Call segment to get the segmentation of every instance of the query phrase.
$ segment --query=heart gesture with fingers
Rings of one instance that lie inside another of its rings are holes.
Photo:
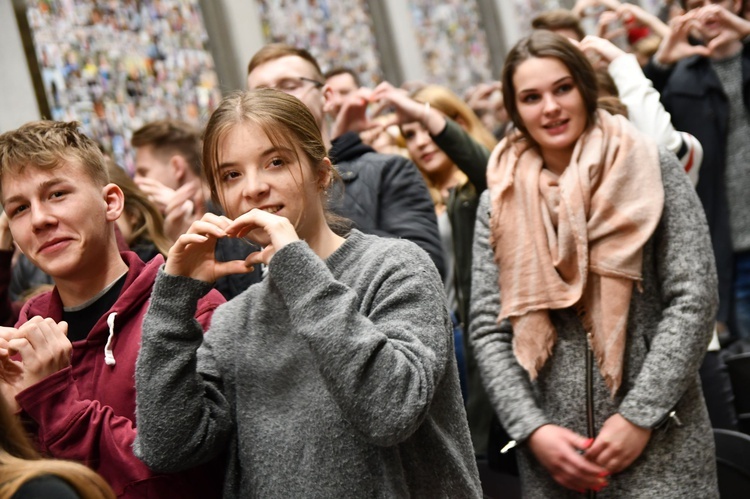
[[[313,153],[284,140],[283,135],[276,131],[271,139],[267,130],[253,123],[232,123],[222,137],[207,136],[206,142],[214,141],[217,152],[217,163],[209,165],[210,180],[227,216],[220,216],[208,213],[192,224],[187,232],[179,237],[169,252],[165,269],[168,274],[181,275],[209,282],[230,274],[251,272],[255,263],[269,264],[274,254],[289,243],[303,239],[317,255],[324,259],[343,243],[343,239],[332,232],[325,217],[326,192],[334,174],[332,166],[322,147]],[[244,238],[263,248],[244,259],[225,262],[216,261],[214,253],[217,240],[224,237]],[[286,101],[292,98],[278,92],[259,90],[264,99]],[[311,116],[307,116],[310,134],[321,134]],[[299,143],[313,142],[301,137]],[[292,105],[288,101],[277,105]]]
[[[51,319],[35,316],[18,328],[0,327],[0,390],[11,407],[16,407],[15,396],[22,391],[51,375],[70,365],[72,346],[67,337],[67,322],[58,323]]]

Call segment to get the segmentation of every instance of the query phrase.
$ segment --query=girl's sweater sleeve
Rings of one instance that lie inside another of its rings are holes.
[[[655,236],[655,262],[662,307],[661,319],[650,343],[650,348],[633,387],[622,401],[618,411],[627,419],[640,427],[652,428],[665,418],[682,396],[690,383],[694,382],[711,338],[718,304],[717,283],[715,263],[707,223],[699,199],[673,155],[661,150],[660,157],[665,197],[663,214]]]
[[[391,446],[400,443],[412,435],[425,419],[436,391],[446,375],[456,375],[452,360],[451,328],[440,278],[426,254],[411,242],[390,240],[384,251],[372,251],[357,262],[360,283],[355,290],[337,280],[324,262],[302,241],[289,244],[275,254],[269,265],[269,277],[282,295],[295,333],[301,335],[309,346],[320,374],[343,416],[367,441],[376,445]],[[368,259],[377,258],[378,264]]]
[[[222,380],[212,352],[210,341],[204,341],[203,327],[194,317],[197,301],[212,288],[209,284],[179,276],[171,276],[160,271],[154,286],[148,311],[143,322],[142,344],[136,367],[136,392],[138,433],[134,445],[135,454],[154,470],[164,472],[180,471],[207,462],[220,454],[226,447],[232,428],[229,404],[223,394]]]
[[[489,194],[487,190],[481,196],[476,219],[473,254],[470,337],[482,378],[491,402],[508,434],[517,441],[523,441],[537,428],[550,422],[536,402],[527,373],[518,363],[512,349],[512,328],[508,320],[498,324],[497,319],[500,308],[500,296],[498,284],[498,271],[489,241]]]

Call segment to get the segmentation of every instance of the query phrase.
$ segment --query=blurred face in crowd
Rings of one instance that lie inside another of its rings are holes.
[[[299,56],[291,55],[268,61],[254,68],[247,78],[248,89],[271,88],[280,90],[297,98],[305,104],[312,113],[319,127],[323,129],[323,114],[324,98],[322,90],[323,84],[319,79],[312,64]]]
[[[515,90],[516,104],[521,119],[529,134],[539,147],[547,167],[559,174],[569,163],[576,142],[586,128],[587,114],[583,98],[568,67],[558,59],[550,57],[532,57],[519,64],[513,76],[513,82]]]
[[[170,155],[156,152],[152,146],[145,146],[141,147],[137,147],[135,153],[135,172],[134,179],[138,184],[141,179],[150,179],[155,180],[167,187],[174,190],[180,187],[180,182],[173,161],[177,161],[175,157],[170,158]]]
[[[688,11],[710,5],[718,5],[726,9],[735,14],[739,15],[742,3],[741,0],[685,0],[685,5],[686,11]],[[701,25],[698,29],[699,35],[701,39],[706,42],[716,38],[722,31],[722,26],[721,22],[713,17],[709,17],[701,20]]]
[[[348,73],[341,73],[330,77],[326,81],[326,89],[325,87],[326,100],[329,107],[329,112],[332,117],[337,116],[347,96],[351,94],[358,89],[358,87],[352,75]]]
[[[411,158],[418,167],[426,176],[434,181],[451,173],[454,167],[453,163],[443,151],[437,145],[433,140],[427,130],[419,122],[413,122],[402,125],[401,130],[406,143],[407,149]]]

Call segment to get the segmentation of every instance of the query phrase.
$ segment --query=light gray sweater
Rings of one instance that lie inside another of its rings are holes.
[[[628,319],[622,387],[612,399],[597,367],[592,368],[593,414],[594,435],[587,435],[586,359],[588,348],[585,331],[573,308],[550,311],[558,336],[552,354],[533,383],[512,352],[513,331],[509,321],[497,322],[501,298],[498,286],[498,270],[489,241],[489,197],[486,192],[480,200],[474,243],[471,338],[482,375],[494,408],[510,436],[520,442],[518,457],[524,497],[535,498],[582,496],[557,484],[525,445],[525,440],[540,426],[550,423],[562,426],[585,436],[595,437],[606,419],[617,412],[637,426],[653,429],[650,441],[641,455],[629,468],[610,478],[610,485],[597,494],[597,498],[718,498],[714,443],[698,375],[698,370],[712,334],[718,298],[715,265],[705,216],[695,192],[675,155],[662,147],[659,154],[665,198],[661,221],[643,250],[642,291],[634,290]],[[675,410],[681,426],[667,416]]]
[[[225,497],[481,497],[481,490],[459,387],[449,319],[440,278],[428,256],[412,242],[363,235],[355,229],[341,247],[324,262],[302,241],[287,245],[273,256],[267,278],[216,310],[206,339],[192,317],[196,302],[211,286],[192,279],[159,274],[143,326],[143,340],[136,371],[138,437],[135,443],[135,454],[155,470],[180,471],[227,452]]]

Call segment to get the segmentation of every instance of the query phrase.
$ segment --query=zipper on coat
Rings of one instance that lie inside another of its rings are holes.
[[[586,381],[586,404],[587,426],[588,438],[595,438],[595,432],[593,392],[593,362],[594,364],[593,352],[590,345],[590,334],[588,334],[586,344],[586,358],[585,365],[586,371],[585,375]],[[587,493],[587,497],[590,499],[596,498],[596,492],[590,489]]]

